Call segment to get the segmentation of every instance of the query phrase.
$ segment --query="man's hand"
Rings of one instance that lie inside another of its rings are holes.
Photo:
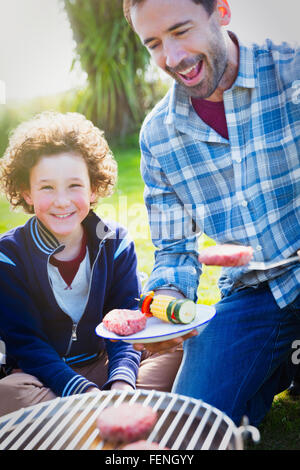
[[[198,335],[198,331],[196,329],[183,336],[178,337],[173,339],[160,342],[150,343],[136,343],[133,345],[134,349],[138,351],[142,351],[146,349],[153,354],[158,353],[162,354],[166,352],[173,352],[186,340],[193,337]]]

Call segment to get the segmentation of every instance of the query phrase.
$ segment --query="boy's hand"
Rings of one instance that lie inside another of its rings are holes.
[[[94,392],[96,391],[99,392],[101,391],[96,387],[94,387],[92,386],[88,388],[85,392],[85,393]]]
[[[133,390],[133,388],[129,383],[122,381],[114,381],[111,386],[111,390],[115,389],[122,390]]]
[[[135,343],[133,346],[134,350],[141,351],[147,350],[153,354],[158,353],[162,354],[166,352],[173,352],[186,340],[193,337],[198,335],[198,331],[196,329],[183,336],[178,337],[173,339],[160,342],[150,343]]]

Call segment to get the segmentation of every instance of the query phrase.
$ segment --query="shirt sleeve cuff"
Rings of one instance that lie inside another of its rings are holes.
[[[106,383],[103,385],[102,390],[105,390],[110,389],[111,384],[116,381],[123,381],[127,383],[133,387],[134,390],[136,387],[136,376],[134,372],[130,369],[125,367],[120,367],[112,371]]]
[[[91,382],[84,377],[80,375],[75,375],[66,385],[61,396],[64,397],[72,395],[84,393],[89,387],[94,387],[99,388],[95,383]]]

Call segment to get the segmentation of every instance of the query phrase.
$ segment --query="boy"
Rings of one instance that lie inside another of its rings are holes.
[[[8,375],[0,381],[0,415],[56,397],[102,389],[135,389],[140,363],[140,353],[127,343],[104,341],[95,334],[95,329],[107,312],[115,308],[136,309],[140,289],[135,250],[124,228],[114,223],[104,223],[91,209],[98,199],[111,193],[117,178],[117,165],[101,132],[80,114],[43,113],[22,124],[14,131],[2,161],[2,182],[4,190],[13,207],[22,206],[25,211],[34,215],[25,225],[11,230],[0,239],[0,336],[6,344],[7,360],[6,370]],[[181,352],[172,356],[171,375],[167,377],[168,385],[158,370],[166,374],[162,356],[148,357],[141,364],[137,385],[142,388],[155,388],[170,389],[181,359]]]

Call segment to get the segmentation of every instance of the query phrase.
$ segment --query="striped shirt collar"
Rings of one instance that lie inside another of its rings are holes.
[[[42,223],[35,215],[29,220],[30,228],[30,232],[33,240],[38,249],[44,253],[48,255],[52,254],[55,251],[61,246],[63,248],[64,245],[60,245],[59,241],[56,238]]]
[[[32,239],[38,249],[47,255],[51,255],[55,252],[63,250],[65,245],[61,244],[57,239],[45,226],[35,215],[29,220],[29,224],[30,232]],[[98,237],[99,242],[94,248],[96,249],[101,241],[108,238],[113,237],[116,233],[113,227],[112,227],[101,219],[94,213],[91,211],[87,218],[83,222],[83,224],[87,230],[87,233],[90,229],[95,230]]]

